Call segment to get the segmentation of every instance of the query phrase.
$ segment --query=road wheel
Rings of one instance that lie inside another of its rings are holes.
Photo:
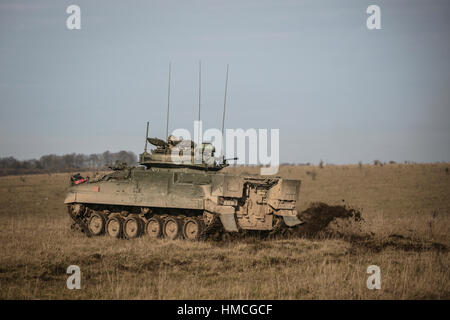
[[[146,234],[151,238],[154,239],[161,237],[162,233],[163,225],[161,218],[157,217],[158,216],[154,216],[148,220],[145,227]]]
[[[163,229],[163,233],[165,237],[171,240],[173,240],[181,237],[182,235],[182,226],[179,219],[178,219],[174,217],[167,217],[164,222]]]
[[[106,227],[106,233],[111,237],[115,238],[119,238],[122,236],[123,228],[123,219],[119,217],[112,217],[107,220]]]
[[[185,219],[183,227],[183,234],[186,239],[191,240],[198,240],[200,236],[204,229],[204,223],[200,219],[194,218],[190,217],[192,218],[189,218]]]
[[[97,236],[104,234],[105,230],[105,224],[106,220],[105,218],[102,214],[98,213],[92,213],[88,221],[88,228],[92,235]]]
[[[142,223],[140,218],[136,217],[130,217],[125,220],[123,229],[123,233],[126,239],[132,239],[140,237],[142,233],[142,227],[143,223]]]

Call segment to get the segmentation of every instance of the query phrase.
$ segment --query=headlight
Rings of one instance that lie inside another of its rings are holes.
[[[238,203],[237,199],[229,199],[219,198],[219,204],[223,205],[224,206],[237,206]]]

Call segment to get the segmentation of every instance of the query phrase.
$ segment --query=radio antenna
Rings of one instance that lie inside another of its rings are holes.
[[[199,62],[199,94],[198,111],[198,121],[200,121],[201,117],[201,59]]]
[[[147,122],[146,133],[146,138],[144,152],[145,153],[147,152],[148,136],[149,126],[149,122]]]
[[[201,60],[199,60],[199,89],[198,106],[198,129],[202,128],[201,127],[200,123],[201,119]],[[201,132],[198,137],[197,145],[199,145],[201,140],[201,136],[200,138]]]
[[[170,102],[170,98],[171,80],[171,62],[169,62],[169,69],[168,86],[168,96],[167,109],[167,113],[166,130],[166,139],[168,139],[168,134],[169,120]]]
[[[225,118],[226,106],[227,94],[228,78],[229,66],[227,63],[226,77],[225,88],[224,103],[223,110],[222,127],[222,138],[224,135],[224,128]]]

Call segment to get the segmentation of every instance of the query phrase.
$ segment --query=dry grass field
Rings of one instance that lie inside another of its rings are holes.
[[[320,201],[332,205],[345,203],[360,209],[364,222],[360,225],[362,238],[353,237],[354,226],[331,226],[341,234],[322,233],[313,238],[265,239],[250,237],[223,242],[215,241],[192,242],[159,240],[152,242],[145,237],[131,241],[110,239],[106,237],[89,238],[69,230],[70,223],[63,200],[70,175],[62,174],[0,177],[0,299],[345,299],[450,299],[450,262],[448,250],[450,239],[450,164],[390,164],[382,166],[367,165],[327,166],[282,166],[279,176],[302,179],[300,207],[305,210],[312,202]],[[79,265],[82,271],[81,290],[66,289],[66,270],[69,265]],[[382,290],[368,290],[366,286],[368,265],[377,265],[381,268]],[[229,172],[256,173],[258,168],[226,168]]]

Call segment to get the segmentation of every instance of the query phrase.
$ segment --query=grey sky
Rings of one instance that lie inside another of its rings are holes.
[[[168,62],[172,60],[172,109],[170,130],[181,127],[191,129],[196,116],[198,86],[197,74],[198,60],[202,59],[202,117],[205,127],[220,127],[226,64],[231,64],[226,128],[280,128],[281,162],[317,162],[321,159],[333,163],[370,162],[374,160],[450,161],[450,2],[433,0],[349,1],[231,1],[80,1],[42,0],[18,1],[0,0],[0,157],[14,156],[20,159],[37,158],[44,154],[83,153],[125,150],[141,152],[144,144],[145,122],[150,121],[150,135],[162,137],[165,131]],[[82,30],[66,29],[66,7],[74,3],[81,7]],[[380,5],[382,30],[369,31],[366,27],[366,8],[371,4]]]

